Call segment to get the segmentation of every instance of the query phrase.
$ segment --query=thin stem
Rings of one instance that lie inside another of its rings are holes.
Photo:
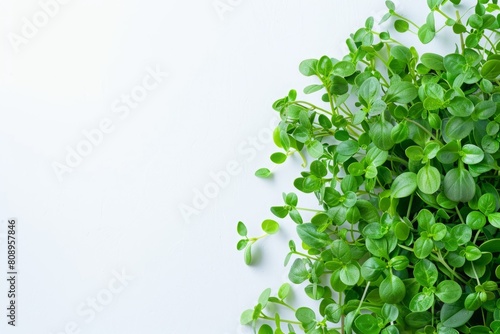
[[[284,319],[280,319],[281,322],[293,324],[299,325],[303,324],[301,322],[289,320]],[[275,321],[275,318],[270,317],[264,314],[264,313],[260,313],[263,315],[259,318],[266,320]]]
[[[407,18],[404,17],[400,15],[395,12],[393,12],[392,15],[406,21],[415,27],[415,28],[420,29],[420,26],[419,26],[412,21]]]
[[[497,51],[496,53],[496,48],[494,44],[486,34],[483,34],[483,36],[488,42],[491,46],[492,48],[492,50],[496,55]]]
[[[323,212],[322,210],[317,210],[313,209],[305,208],[296,207],[297,210],[305,211],[314,212],[316,213]]]
[[[309,259],[317,261],[315,260],[318,260],[318,258],[316,258],[307,254],[306,254],[299,252],[295,252],[297,251],[293,252],[293,254],[298,255],[309,258]]]
[[[284,306],[288,308],[294,312],[296,312],[296,309],[294,308],[293,307],[282,300],[280,301],[272,301],[272,303],[278,304]]]
[[[431,254],[431,258],[432,258],[437,261],[445,267],[449,272],[452,277],[457,279],[463,283],[467,285],[468,283],[457,274],[455,272],[446,262],[442,256],[441,252],[438,249],[438,256],[435,256]]]
[[[471,262],[471,265],[475,278],[478,285],[481,285],[481,283],[478,277],[478,275],[475,268],[474,263]]]
[[[398,162],[406,166],[408,166],[408,162],[401,158],[394,156],[388,156],[387,160],[391,161]]]
[[[369,281],[368,281],[365,288],[359,304],[357,309],[356,310],[355,314],[358,314],[362,306],[364,300],[366,296],[371,282]]]
[[[455,209],[460,220],[462,224],[466,224],[465,223],[462,216],[461,215],[460,211],[459,211],[458,207],[455,207]]]
[[[462,53],[464,52],[465,48],[465,44],[464,40],[463,33],[460,33],[460,38]],[[461,24],[461,20],[460,13],[457,9],[456,14],[457,19],[456,22],[460,24]]]
[[[424,131],[432,137],[430,138],[432,138],[437,141],[438,140],[434,135],[434,134],[424,127],[419,123],[412,120],[408,118],[405,118],[406,121],[411,123],[419,127],[420,128]]]
[[[325,109],[319,107],[313,104],[306,101],[293,101],[295,102],[291,102],[291,104],[304,104],[316,110],[319,110],[326,113],[330,115],[333,115],[333,113]]]
[[[341,334],[345,334],[344,325],[344,316],[342,313],[341,318]],[[342,305],[342,292],[339,292],[339,303],[337,304]]]
[[[477,241],[477,240],[479,237],[481,233],[481,229],[479,229],[476,234],[473,241],[475,244]]]
[[[439,8],[435,8],[435,11],[442,15],[444,17],[449,20],[453,20],[452,18],[445,13]]]
[[[414,193],[412,193],[410,199],[408,206],[406,217],[407,215],[408,219],[410,219],[410,215],[413,202],[414,197]]]

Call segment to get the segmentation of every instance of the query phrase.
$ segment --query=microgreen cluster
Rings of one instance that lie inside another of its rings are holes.
[[[282,150],[270,156],[274,163],[282,165],[290,155],[297,153],[307,162],[306,168],[294,182],[296,190],[314,197],[318,205],[312,208],[298,207],[299,197],[294,193],[283,194],[284,203],[270,208],[274,215],[295,225],[300,247],[291,240],[285,263],[289,268],[289,281],[303,288],[304,297],[312,299],[307,305],[294,305],[301,298],[290,301],[291,285],[286,282],[274,296],[269,288],[263,292],[254,308],[243,312],[240,322],[253,326],[259,334],[307,333],[384,334],[408,333],[443,334],[465,333],[500,334],[499,282],[500,278],[500,165],[500,8],[495,0],[427,0],[429,11],[425,24],[419,25],[397,12],[394,3],[387,1],[388,13],[382,20],[392,22],[389,31],[375,31],[372,17],[346,41],[350,53],[340,60],[326,56],[303,61],[299,67],[300,72],[315,82],[302,90],[306,94],[318,93],[315,103],[299,100],[294,89],[272,106],[281,115],[281,121],[274,134],[274,141]],[[403,33],[416,34],[416,45],[430,43],[438,33],[449,50],[456,50],[449,54],[419,53],[416,47],[407,47],[396,38]],[[245,238],[238,243],[238,250],[245,250],[246,263],[251,263],[251,247],[259,238],[248,238],[245,225],[238,223],[238,233]],[[279,224],[267,219],[262,225],[266,235],[277,232]],[[255,173],[261,177],[270,177],[270,170],[263,168]]]

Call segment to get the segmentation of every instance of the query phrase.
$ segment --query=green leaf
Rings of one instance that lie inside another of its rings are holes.
[[[330,94],[339,96],[347,93],[349,88],[349,85],[345,78],[335,75],[332,78],[332,83],[330,87]]]
[[[423,312],[429,309],[434,303],[434,295],[432,294],[418,293],[412,298],[410,302],[409,307],[412,312]]]
[[[384,318],[385,322],[392,322],[397,320],[399,313],[399,311],[397,307],[393,305],[389,304],[384,304],[381,311]]]
[[[289,210],[282,206],[275,206],[270,208],[271,212],[276,216],[280,218],[284,218],[288,215],[289,211]]]
[[[438,8],[441,4],[443,0],[427,0],[428,7],[432,10],[434,10]]]
[[[342,268],[341,267],[340,274],[340,278],[343,283],[349,286],[353,286],[356,285],[359,280],[360,276],[360,271],[358,267],[352,263],[349,263]]]
[[[271,326],[267,324],[263,324],[260,328],[258,332],[258,334],[272,334],[274,333],[273,330]]]
[[[247,245],[247,246],[244,250],[244,260],[246,265],[250,265],[252,262],[252,245],[251,243]]]
[[[428,238],[422,237],[420,237],[415,241],[414,246],[414,253],[417,258],[422,259],[423,259],[430,255],[434,246],[434,244],[432,240]]]
[[[329,238],[328,234],[322,232],[318,232],[317,228],[313,225],[309,223],[301,224],[296,227],[298,234],[302,241],[308,245],[315,248],[320,249],[326,246],[328,242]]]
[[[320,158],[323,154],[324,150],[323,146],[319,141],[315,140],[314,140],[309,143],[306,144],[306,148],[308,153],[314,158]]]
[[[401,33],[403,33],[409,30],[409,24],[408,22],[404,20],[398,19],[399,20],[395,20],[394,25],[395,30]]]
[[[448,105],[448,110],[453,116],[464,117],[470,116],[473,113],[474,109],[474,105],[471,100],[465,97],[459,96],[455,96],[450,102],[449,107]]]
[[[460,140],[468,136],[471,132],[474,127],[474,122],[469,118],[465,118],[453,116],[448,121],[445,127],[445,133],[447,137],[451,140]]]
[[[389,88],[385,97],[385,101],[388,103],[393,102],[404,104],[412,102],[417,96],[418,92],[414,85],[410,82],[405,81],[396,82],[391,84]]]
[[[405,63],[410,61],[412,57],[412,55],[410,51],[407,47],[399,45],[394,45],[390,50],[391,55],[396,59],[400,60],[405,62]]]
[[[333,67],[333,64],[331,59],[327,56],[324,56],[319,59],[317,66],[318,73],[324,76],[329,76],[332,71]]]
[[[332,253],[335,258],[339,259],[342,263],[346,264],[350,262],[352,258],[351,250],[349,246],[344,240],[338,239],[334,241],[333,242],[331,248],[330,248]]]
[[[469,171],[468,171],[463,168],[456,168],[449,170],[443,181],[444,185],[444,193],[446,197],[453,201],[458,202],[469,202],[474,196],[476,188],[474,180]]]
[[[469,226],[461,224],[462,225],[457,225],[452,228],[451,231],[451,237],[455,239],[457,241],[458,245],[462,245],[465,244],[471,240],[472,234],[472,230]]]
[[[483,160],[484,156],[484,153],[481,148],[471,144],[467,144],[463,146],[461,151],[462,155],[461,159],[464,163],[469,164],[475,164],[479,163]]]
[[[490,193],[485,193],[479,198],[478,203],[478,207],[480,211],[486,215],[493,213],[496,211],[496,199],[494,195]]]
[[[488,215],[488,220],[492,226],[496,227],[496,228],[500,229],[500,213],[493,213]]]
[[[427,44],[431,42],[434,38],[436,34],[435,30],[432,26],[427,23],[421,26],[418,31],[418,37],[420,41],[424,44]]]
[[[500,74],[500,60],[496,59],[491,59],[493,60],[489,60],[484,63],[481,69],[481,76],[486,79],[491,80],[496,80],[497,78]]]
[[[386,263],[380,259],[375,257],[370,258],[364,262],[361,268],[361,274],[364,279],[368,281],[376,281],[380,276],[386,268]]]
[[[246,310],[242,313],[240,318],[240,322],[242,325],[246,325],[252,322],[253,320],[253,315],[254,311],[253,309],[250,309]]]
[[[457,75],[465,72],[465,67],[466,69],[467,63],[465,57],[460,54],[454,53],[448,55],[444,57],[443,62],[445,69],[451,74],[455,74]]]
[[[426,287],[430,287],[434,285],[438,278],[438,271],[436,265],[427,259],[423,259],[418,262],[415,266],[414,271],[414,276],[418,283]]]
[[[355,65],[351,62],[345,61],[338,61],[333,67],[333,74],[343,77],[347,77],[350,76],[355,73],[356,69]]]
[[[244,248],[248,245],[249,241],[248,239],[242,239],[238,241],[237,246],[237,250],[242,251],[240,250],[246,249]]]
[[[411,160],[418,161],[422,160],[424,156],[424,152],[422,148],[418,146],[409,146],[405,151],[405,155]]]
[[[348,140],[342,142],[338,145],[336,150],[338,154],[342,154],[341,155],[350,157],[356,153],[357,153],[359,149],[359,143],[353,140]]]
[[[306,324],[310,323],[315,321],[316,317],[315,313],[312,309],[305,307],[301,307],[296,310],[295,315],[296,317],[301,323]]]
[[[300,284],[302,283],[309,278],[309,272],[305,264],[305,260],[301,258],[297,258],[293,263],[289,273],[288,277],[291,282],[295,284]]]
[[[443,62],[443,57],[440,55],[432,53],[426,53],[421,55],[420,60],[424,66],[425,65],[428,68],[432,70],[439,71],[444,71],[445,69]]]
[[[267,168],[260,168],[255,172],[255,176],[262,178],[268,178],[272,175],[271,171]]]
[[[482,101],[478,103],[477,104],[474,109],[474,115],[477,119],[481,120],[485,120],[496,114],[497,108],[497,104],[493,101],[489,100],[491,101]]]
[[[486,223],[486,218],[484,214],[478,211],[470,211],[466,218],[466,224],[473,230],[478,230],[482,228]]]
[[[469,310],[474,311],[480,308],[483,302],[480,297],[480,293],[476,292],[474,293],[472,293],[467,296],[464,302],[465,309]]]
[[[444,304],[441,310],[440,317],[442,325],[448,327],[452,328],[456,328],[462,326],[467,323],[474,313],[474,311],[470,311],[463,308],[462,303],[457,302],[452,304]]]
[[[286,161],[287,157],[287,155],[281,152],[275,152],[277,153],[273,153],[270,158],[272,162],[276,163],[277,164],[281,164]]]
[[[303,90],[304,93],[307,94],[311,94],[320,90],[324,88],[324,86],[323,85],[313,84],[312,85],[306,86]]]
[[[342,314],[342,307],[335,302],[330,303],[332,304],[327,305],[324,311],[326,317],[328,321],[336,324],[340,321]]]
[[[279,230],[279,225],[276,221],[268,219],[262,222],[262,229],[265,233],[270,234],[274,234],[278,232]]]
[[[360,333],[367,334],[376,334],[380,333],[380,328],[378,322],[378,320],[373,316],[369,314],[362,314],[357,317],[354,322],[355,326],[359,329]]]
[[[417,175],[412,172],[405,172],[396,177],[391,186],[391,196],[394,198],[403,198],[409,196],[414,193],[417,188]]]
[[[316,75],[317,73],[317,67],[318,61],[315,59],[308,59],[303,61],[302,61],[299,66],[299,71],[305,76],[309,76]]]
[[[433,316],[428,312],[413,312],[405,316],[405,323],[412,328],[422,328],[426,325],[430,323]]]
[[[278,297],[282,300],[286,299],[289,295],[291,290],[291,288],[290,284],[286,283],[284,283],[279,289],[278,293]]]
[[[371,78],[366,79],[361,85],[359,89],[359,97],[363,100],[360,102],[364,102],[363,101],[368,105],[372,105],[374,101],[380,97],[381,86],[379,80],[374,77],[369,77]]]
[[[409,128],[406,123],[400,123],[398,124],[392,128],[391,133],[391,139],[396,143],[400,143],[408,139],[410,133]]]
[[[385,163],[389,155],[387,151],[382,150],[377,147],[373,147],[366,152],[365,160],[368,165],[372,165],[376,167],[380,166]]]
[[[258,303],[262,305],[262,308],[265,308],[269,300],[269,298],[271,294],[271,290],[270,288],[266,288],[261,294],[258,299]]]
[[[381,283],[379,288],[379,292],[381,300],[386,303],[391,304],[397,304],[403,300],[406,294],[406,289],[404,284],[402,280],[398,277],[392,274],[388,275]]]
[[[436,156],[439,161],[444,164],[451,164],[458,160],[460,158],[459,151],[460,147],[457,141],[452,141],[444,146],[438,151],[437,156]]]
[[[462,294],[462,288],[457,282],[449,280],[444,280],[438,284],[435,294],[442,302],[450,304],[455,302],[459,300]]]
[[[427,164],[418,171],[417,176],[417,183],[419,190],[426,194],[432,194],[439,190],[441,183],[441,175],[438,169],[434,167]]]
[[[237,231],[240,236],[245,237],[246,237],[248,233],[245,224],[243,222],[239,221],[237,225]]]
[[[386,151],[390,150],[395,144],[391,136],[391,132],[393,128],[392,124],[382,119],[378,122],[374,123],[371,127],[370,132],[370,136],[374,144],[380,149]]]

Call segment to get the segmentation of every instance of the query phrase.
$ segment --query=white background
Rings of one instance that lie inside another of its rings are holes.
[[[4,238],[6,218],[19,218],[19,272],[18,321],[16,329],[6,325],[5,311],[0,312],[0,331],[10,333],[124,333],[193,333],[224,334],[243,333],[238,324],[241,310],[252,307],[261,291],[269,286],[275,290],[286,280],[287,269],[282,266],[289,238],[293,238],[294,224],[288,220],[282,222],[286,229],[257,246],[257,266],[245,267],[241,253],[236,251],[236,222],[243,219],[253,236],[260,234],[260,221],[272,217],[268,207],[281,204],[281,191],[293,191],[292,181],[300,169],[297,159],[277,169],[274,179],[265,182],[252,176],[256,168],[273,166],[267,157],[275,150],[268,137],[271,120],[277,116],[271,107],[273,101],[286,95],[290,88],[301,89],[312,81],[297,72],[300,60],[326,55],[341,57],[345,51],[343,41],[371,15],[380,17],[385,7],[383,1],[363,0],[349,1],[289,0],[219,1],[232,9],[218,14],[211,1],[71,0],[15,50],[8,36],[21,35],[25,18],[31,21],[42,10],[37,0],[1,0],[0,5],[1,26],[0,73],[0,217],[3,221],[0,232]],[[60,181],[53,169],[54,162],[64,163],[69,150],[86,139],[82,132],[96,129],[105,118],[113,121],[113,131],[105,136],[71,173],[64,173]],[[147,68],[158,68],[169,74],[126,118],[112,111],[115,102],[138,87],[148,74]],[[179,213],[182,205],[193,206],[194,195],[212,182],[211,173],[222,174],[231,160],[238,164],[235,174],[188,220]],[[117,271],[134,277],[93,316],[77,311],[93,298],[109,296],[109,285]],[[0,279],[6,271],[5,238],[0,239]],[[0,310],[5,310],[7,286],[4,277],[0,281]]]

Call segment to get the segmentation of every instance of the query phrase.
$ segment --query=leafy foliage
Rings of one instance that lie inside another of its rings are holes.
[[[258,333],[359,334],[433,333],[442,334],[467,333],[500,333],[500,212],[499,177],[500,139],[500,8],[495,0],[476,0],[472,8],[465,8],[474,1],[449,0],[427,0],[429,11],[426,22],[419,26],[397,12],[394,2],[386,1],[388,12],[383,21],[392,20],[394,30],[377,32],[372,17],[346,41],[350,53],[340,60],[326,56],[303,61],[298,68],[301,73],[317,81],[304,89],[305,94],[322,93],[321,98],[326,107],[297,99],[295,89],[272,105],[282,118],[274,134],[275,144],[284,151],[271,155],[273,163],[282,164],[289,155],[296,153],[313,159],[293,184],[301,193],[314,195],[319,204],[317,208],[301,208],[296,193],[283,194],[284,204],[271,207],[271,212],[280,219],[290,218],[295,224],[302,251],[291,239],[285,265],[290,266],[289,279],[291,283],[303,285],[305,294],[317,303],[315,308],[291,305],[287,298],[293,289],[286,282],[273,297],[269,288],[263,292],[254,308],[243,312],[240,322],[253,325]],[[415,47],[408,47],[391,37],[391,33],[415,33],[421,43],[429,43],[443,31],[449,31],[443,41],[459,42],[455,52],[445,55],[430,53],[419,54]],[[251,246],[257,239],[248,239],[245,225],[238,223],[238,233],[245,238],[238,242],[238,249],[244,250],[247,263],[251,263]],[[266,219],[262,226],[267,235],[278,232],[279,224]],[[270,177],[270,169],[262,169],[256,175]],[[455,5],[456,19],[449,16]]]

